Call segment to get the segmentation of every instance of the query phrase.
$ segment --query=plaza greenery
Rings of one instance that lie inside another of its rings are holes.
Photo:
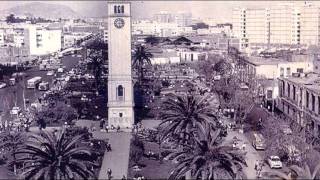
[[[201,178],[206,179],[218,179],[223,173],[226,178],[236,179],[242,176],[242,167],[247,165],[244,158],[245,154],[240,151],[226,145],[222,145],[223,139],[217,121],[220,117],[216,114],[217,110],[211,108],[208,102],[206,102],[204,97],[199,97],[192,94],[178,96],[176,95],[169,96],[166,101],[164,101],[162,109],[163,111],[161,127],[163,140],[176,139],[177,148],[170,153],[165,159],[171,160],[178,164],[173,170],[170,175],[169,179],[178,179],[183,177],[195,179]]]
[[[25,179],[76,179],[80,178],[84,179],[93,178],[95,177],[93,170],[93,166],[96,166],[92,157],[91,151],[85,146],[78,146],[77,144],[84,139],[84,135],[78,135],[71,138],[67,138],[64,131],[59,131],[55,133],[51,133],[43,131],[39,134],[31,133],[27,140],[14,154],[16,155],[20,155],[17,161],[23,163],[24,167],[22,175]]]

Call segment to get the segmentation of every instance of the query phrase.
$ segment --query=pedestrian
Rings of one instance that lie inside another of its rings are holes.
[[[259,162],[260,161],[256,160],[254,168],[256,170],[258,170]]]
[[[151,151],[149,149],[148,154],[148,159],[152,158],[151,157]]]
[[[109,142],[107,146],[108,147],[108,151],[112,151],[111,146],[111,144]]]
[[[117,128],[117,132],[121,131],[120,130],[120,126],[118,124]]]
[[[109,167],[107,171],[108,179],[111,180],[112,172],[112,171]]]
[[[109,128],[107,124],[105,127],[106,133],[108,133]]]
[[[126,176],[124,174],[121,180],[126,180]]]
[[[242,149],[244,152],[246,148],[246,144],[244,142],[242,145]]]

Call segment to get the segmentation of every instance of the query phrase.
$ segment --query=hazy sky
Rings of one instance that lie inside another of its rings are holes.
[[[237,7],[268,7],[268,6],[285,2],[286,1],[132,1],[132,14],[133,18],[147,18],[160,11],[170,11],[174,12],[179,11],[191,11],[194,17],[202,17],[200,18],[209,17],[214,18],[223,21],[231,21],[232,12],[232,8]],[[107,1],[40,1],[42,2],[60,4],[68,6],[78,13],[82,15],[89,16],[102,16],[106,15],[106,11]],[[35,2],[33,1],[0,1],[0,10],[9,8],[13,6],[30,2]],[[317,2],[313,1],[312,4],[320,5],[320,1]],[[303,4],[303,1],[298,2]]]

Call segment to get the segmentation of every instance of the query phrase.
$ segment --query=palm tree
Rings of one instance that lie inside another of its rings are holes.
[[[135,50],[133,56],[133,66],[137,67],[139,80],[140,86],[141,84],[144,76],[143,67],[146,65],[151,65],[151,58],[153,57],[152,53],[150,53],[146,47],[141,45],[138,45]]]
[[[296,165],[293,165],[289,167],[290,173],[288,174],[285,173],[280,171],[271,171],[269,175],[268,176],[272,178],[273,177],[280,179],[288,180],[297,179],[304,179],[313,180],[318,179],[317,176],[317,175],[320,171],[320,164],[317,165],[313,171],[314,172],[311,172],[310,167],[305,163],[303,168],[300,167]]]
[[[88,44],[86,48],[89,50],[88,58],[90,59],[90,62],[87,64],[89,69],[91,70],[95,78],[95,84],[98,91],[99,93],[99,89],[103,83],[101,79],[102,73],[104,70],[105,59],[106,61],[108,57],[108,45],[102,41],[98,39],[96,39],[90,44]]]
[[[83,179],[94,178],[93,166],[95,166],[93,160],[91,153],[87,147],[82,146],[78,146],[84,139],[84,135],[78,135],[71,138],[66,137],[64,130],[57,132],[57,134],[44,131],[39,134],[31,134],[26,143],[24,147],[20,148],[15,154],[19,155],[22,157],[17,161],[25,164],[24,173],[23,171],[22,176],[26,179]]]
[[[174,95],[170,96],[167,100],[163,102],[162,107],[162,111],[160,116],[162,120],[159,126],[161,127],[162,131],[162,139],[165,139],[171,136],[179,136],[183,135],[182,139],[187,139],[185,135],[190,136],[190,135],[194,129],[199,130],[203,132],[205,131],[205,127],[209,126],[213,128],[217,127],[216,126],[217,118],[214,108],[210,106],[210,105],[206,100],[207,96],[200,97],[193,95],[190,94],[182,96]]]
[[[234,150],[232,147],[228,146],[221,145],[221,139],[220,130],[214,131],[207,130],[202,138],[201,135],[203,133],[199,133],[194,139],[195,145],[192,147],[187,147],[176,152],[169,154],[165,159],[173,159],[173,161],[180,163],[174,169],[171,173],[169,179],[178,179],[183,177],[189,172],[191,173],[192,179],[196,179],[200,178],[205,179],[218,179],[222,172],[226,173],[229,177],[226,178],[239,179],[242,167],[247,165],[245,159],[245,154],[239,150]]]
[[[17,161],[16,154],[17,150],[23,143],[25,139],[24,133],[16,132],[4,131],[6,132],[1,133],[0,138],[0,148],[9,151],[13,158],[13,160],[12,161],[14,174],[16,174],[17,170]]]

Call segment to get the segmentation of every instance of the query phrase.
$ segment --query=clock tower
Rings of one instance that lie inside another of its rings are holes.
[[[113,2],[108,2],[108,54],[109,64],[108,87],[108,123],[109,127],[113,125],[115,127],[119,126],[122,128],[131,128],[134,122],[133,101],[133,87],[131,65],[131,11],[130,2],[118,1]]]

